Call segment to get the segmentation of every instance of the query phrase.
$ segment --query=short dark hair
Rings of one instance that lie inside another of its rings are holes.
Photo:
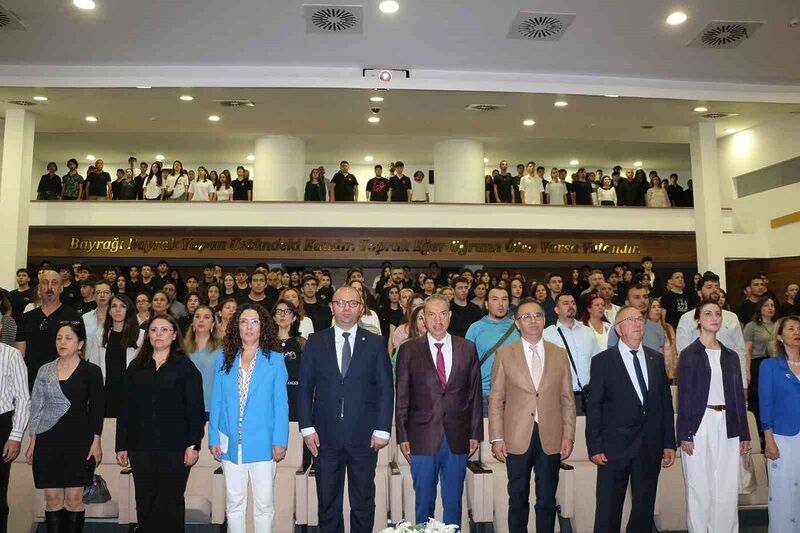
[[[395,161],[394,165],[396,169],[398,167],[403,167],[404,169],[404,163],[401,161]]]
[[[540,308],[544,313],[544,311],[543,307],[535,298],[529,297],[525,297],[521,299],[517,305],[517,311],[524,305],[533,304]],[[515,317],[516,319],[516,315],[515,313]]]
[[[30,278],[30,273],[28,269],[26,268],[19,268],[18,270],[17,268],[16,274],[19,275],[20,273],[24,273],[28,275]]]
[[[713,272],[709,271],[703,273],[699,282],[699,287],[701,287],[707,282],[711,282],[720,283],[720,277]]]
[[[451,287],[455,287],[456,284],[461,283],[469,284],[469,283],[464,277],[460,276],[456,276],[451,279]]]
[[[313,283],[318,284],[318,281],[314,275],[306,275],[302,277],[302,282],[303,286],[306,282],[312,281]]]
[[[628,298],[629,294],[632,290],[647,290],[644,286],[639,283],[633,283],[627,287],[626,292],[626,299]]]
[[[563,283],[563,276],[559,273],[550,272],[545,275],[545,281],[548,285],[552,278],[556,277],[561,278]]]
[[[162,264],[169,266],[169,263],[165,260],[163,259],[158,261],[157,266],[160,266]]]
[[[68,167],[70,163],[74,163],[76,167],[79,165],[78,161],[74,158],[70,158],[67,162]]]
[[[342,160],[340,163],[340,167],[343,164],[348,164],[349,166],[349,162],[345,160]]]
[[[380,168],[381,170],[383,169],[382,165],[378,164],[377,163],[374,167],[374,169],[376,169]]]
[[[199,278],[197,276],[193,275],[189,275],[186,279],[185,281],[187,282],[192,279],[199,282]]]
[[[646,256],[642,258],[641,261],[642,264],[646,262],[653,262],[653,258],[649,256]]]
[[[540,170],[544,171],[545,169],[546,168],[542,166],[538,166],[536,169],[537,173]]]

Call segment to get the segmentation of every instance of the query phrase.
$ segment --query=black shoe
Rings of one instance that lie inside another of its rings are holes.
[[[63,521],[64,509],[61,509],[57,511],[45,511],[45,520],[47,531],[49,533],[63,533],[67,530],[63,526],[64,522]]]
[[[66,519],[66,524],[65,533],[82,533],[85,520],[85,511],[74,512],[66,511],[65,509]]]

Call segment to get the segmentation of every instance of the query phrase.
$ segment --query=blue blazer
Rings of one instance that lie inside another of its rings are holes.
[[[256,355],[257,360],[251,380],[242,423],[242,463],[262,462],[272,460],[272,445],[287,447],[289,425],[287,383],[288,377],[283,354],[272,351],[268,360],[260,348]],[[230,370],[227,374],[223,368],[224,357],[221,348],[216,355],[214,380],[212,388],[208,446],[222,445],[227,438],[227,450],[223,449],[222,459],[235,463],[239,463],[238,450],[239,401],[238,382],[241,354],[237,354]]]
[[[356,333],[351,363],[345,377],[339,370],[335,346],[335,331],[332,327],[310,335],[304,347],[299,380],[298,414],[300,429],[314,427],[319,437],[321,446],[334,450],[349,449],[368,449],[373,431],[391,432],[394,388],[390,361],[383,338],[359,327]]]
[[[763,360],[759,370],[759,390],[760,422],[762,430],[772,429],[775,434],[786,436],[796,436],[800,431],[800,380],[794,375],[785,359],[776,357]]]

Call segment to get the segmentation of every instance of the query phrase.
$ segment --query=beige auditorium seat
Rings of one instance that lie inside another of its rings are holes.
[[[399,461],[404,459],[397,446],[395,427],[393,425],[390,442],[388,446],[388,454],[389,462],[387,468],[387,472],[389,487],[388,497],[389,505],[389,522],[394,525],[401,522],[403,518],[403,501],[402,478],[399,466]]]
[[[34,509],[35,505],[34,494],[34,486],[32,468],[25,461],[25,454],[31,441],[26,427],[21,446],[20,453],[11,466],[9,484],[7,495],[9,508],[8,527],[8,532],[32,533],[39,525],[34,522]]]
[[[585,435],[585,416],[578,416],[576,420],[576,430],[574,450],[571,456],[565,462],[567,470],[561,469],[557,495],[557,503],[561,509],[561,515],[571,523],[573,533],[587,533],[593,531],[596,502],[596,489],[597,467],[589,459]],[[627,525],[631,507],[630,489],[626,495],[623,511],[622,529]]]
[[[754,466],[756,479],[756,489],[752,494],[746,495],[739,495],[739,508],[748,510],[755,509],[766,509],[768,505],[769,494],[769,490],[767,468],[767,460],[761,447],[756,420],[754,414],[749,410],[747,414],[749,430],[751,438],[751,454]]]
[[[674,466],[660,471],[656,503],[655,524],[659,531],[682,531],[687,530],[687,510],[685,482],[682,465],[681,449],[678,447]],[[675,415],[674,421],[677,422],[677,415]]]

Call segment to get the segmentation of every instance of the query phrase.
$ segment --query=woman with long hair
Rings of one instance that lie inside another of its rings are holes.
[[[192,320],[190,326],[186,331],[186,335],[184,340],[185,350],[188,356],[200,372],[202,379],[204,402],[204,408],[207,418],[210,411],[212,386],[216,370],[215,366],[216,352],[222,342],[222,334],[215,319],[213,310],[208,305],[200,305],[198,300],[198,304],[192,314]]]
[[[225,170],[221,173],[215,186],[215,193],[216,201],[221,202],[227,202],[232,200],[233,196],[233,190],[230,179],[230,173]],[[211,172],[215,174],[215,170]]]
[[[314,332],[313,321],[305,314],[304,303],[300,290],[290,287],[283,289],[279,295],[279,300],[286,300],[292,303],[296,311],[297,315],[298,329],[299,333],[304,339],[308,339],[309,335]]]
[[[485,309],[485,302],[486,296],[488,292],[487,288],[487,284],[483,282],[480,282],[475,285],[474,290],[474,296],[471,301],[473,303],[479,306],[482,310]]]
[[[545,284],[540,282],[534,281],[531,287],[531,294],[534,299],[541,305],[546,301],[549,296],[549,290]]]
[[[215,282],[206,286],[205,295],[205,304],[207,305],[216,313],[219,307],[221,295],[221,291],[220,287]]]
[[[166,186],[162,178],[161,167],[156,161],[151,166],[148,176],[144,182],[144,191],[143,195],[145,200],[163,200]]]
[[[391,332],[388,344],[388,350],[389,354],[393,354],[395,350],[405,339],[409,338],[409,329],[411,321],[411,315],[414,309],[423,306],[425,298],[420,294],[415,293],[410,298],[402,321],[399,326],[391,330]]]
[[[427,333],[426,326],[424,320],[424,305],[420,305],[412,310],[409,316],[408,329],[408,336],[404,339],[396,346],[394,348],[390,355],[394,374],[396,373],[397,356],[400,348],[403,344]]]
[[[101,437],[104,411],[103,380],[100,368],[82,358],[87,333],[82,321],[66,321],[60,323],[56,336],[57,359],[42,366],[36,376],[31,397],[30,422],[30,443],[26,453],[26,463],[33,465],[33,477],[36,488],[45,490],[45,519],[48,533],[83,531],[85,509],[83,501],[83,490],[91,481],[94,466],[102,461]]]
[[[306,340],[300,335],[299,326],[299,315],[297,307],[290,301],[285,299],[279,299],[272,309],[272,316],[275,321],[277,329],[277,337],[280,344],[280,352],[284,354],[288,378],[287,384],[289,411],[289,421],[298,421],[297,399],[302,351]]]
[[[386,296],[385,301],[382,306],[378,309],[378,314],[381,326],[381,335],[388,341],[391,331],[392,326],[397,327],[403,319],[404,311],[399,302],[400,298],[400,291],[397,286],[391,286],[385,291]]]
[[[239,293],[236,285],[235,276],[231,273],[226,273],[223,277],[221,294],[220,297],[223,301],[228,298],[236,298]]]
[[[672,325],[667,322],[664,317],[665,313],[658,299],[652,298],[650,302],[647,313],[647,319],[660,325],[664,331],[665,336],[664,347],[664,353],[665,363],[668,379],[675,380],[675,374],[678,362],[678,357],[676,343],[676,332]]]
[[[238,308],[238,300],[235,298],[226,298],[221,304],[220,308],[217,314],[217,320],[222,334],[224,335],[228,328],[231,319],[236,315]]]
[[[760,365],[771,355],[771,342],[775,334],[775,323],[779,307],[778,301],[772,296],[768,294],[757,300],[755,312],[751,321],[744,326],[743,335],[745,343],[746,367],[748,374],[748,394],[749,408],[759,421],[758,385]]]
[[[197,172],[197,178],[190,183],[188,193],[188,197],[189,201],[202,201],[204,202],[215,201],[215,190],[214,185],[208,178],[208,172],[204,166],[199,166]]]
[[[271,531],[274,514],[273,488],[276,464],[284,458],[288,444],[289,414],[287,391],[288,376],[275,323],[262,306],[245,304],[229,324],[222,347],[218,352],[215,366],[217,370],[213,384],[209,430],[209,448],[216,460],[221,461],[225,478],[227,523],[230,533],[244,533],[249,481],[252,486],[255,531],[259,533]]]
[[[186,337],[188,331],[192,324],[194,312],[199,308],[202,303],[200,296],[196,291],[188,293],[184,302],[187,312],[186,316],[179,317],[178,322],[181,333]]]
[[[175,318],[167,313],[154,315],[147,323],[145,340],[135,359],[130,364],[125,375],[123,405],[117,420],[116,441],[117,461],[120,466],[131,466],[136,492],[136,509],[138,520],[138,531],[145,533],[158,533],[166,531],[184,531],[185,505],[184,496],[190,468],[197,462],[204,428],[202,377],[185,353],[182,336]]]
[[[722,310],[716,301],[706,300],[697,305],[694,315],[701,335],[680,353],[678,364],[678,388],[677,435],[682,451],[682,462],[686,487],[689,530],[693,532],[738,532],[738,481],[740,458],[750,448],[750,439],[739,356],[716,339],[722,324]]]
[[[93,338],[87,339],[87,359],[99,367],[104,380],[105,398],[105,418],[117,418],[122,402],[123,382],[125,373],[130,363],[135,357],[138,350],[143,344],[144,332],[140,327],[135,306],[127,296],[123,294],[112,295],[109,305],[109,310],[104,321],[103,327],[99,328]]]
[[[184,169],[181,161],[175,160],[173,163],[172,170],[169,174],[166,181],[166,188],[165,199],[173,201],[182,201],[186,200],[189,183],[187,171]]]
[[[662,188],[660,180],[656,174],[650,178],[650,186],[645,195],[645,203],[647,207],[671,207],[671,203],[667,194],[666,189]]]
[[[359,320],[360,325],[371,332],[380,335],[381,333],[381,327],[380,320],[376,312],[371,308],[372,304],[372,299],[368,289],[366,287],[361,281],[356,280],[352,280],[348,285],[356,289],[360,297],[363,304],[361,308],[362,314],[361,318]]]
[[[305,185],[304,197],[304,201],[321,202],[327,201],[327,187],[322,179],[318,168],[313,168],[309,174],[309,178]]]
[[[115,281],[113,291],[116,294],[128,294],[128,281],[125,275],[119,275]]]

